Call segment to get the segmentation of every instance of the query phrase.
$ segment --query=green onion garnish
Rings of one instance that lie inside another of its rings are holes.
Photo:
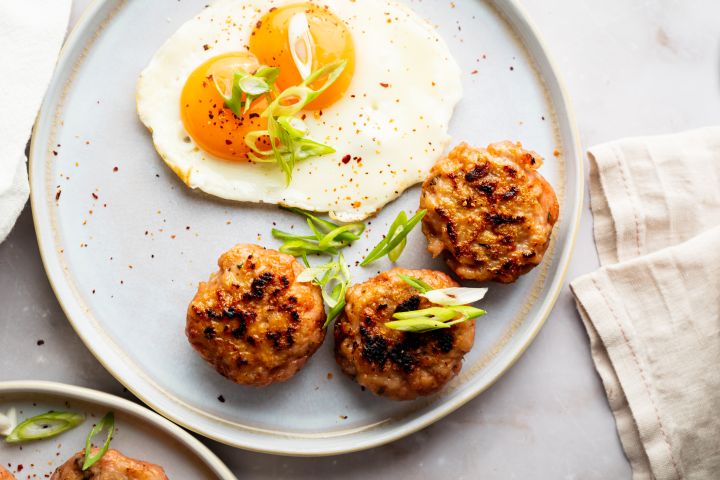
[[[332,321],[341,313],[345,305],[345,296],[350,280],[350,274],[341,252],[336,261],[332,261],[318,267],[311,267],[304,270],[295,280],[299,282],[312,282],[321,287],[323,299],[329,309],[327,313],[327,319],[322,328],[327,328]]]
[[[6,438],[6,442],[11,443],[16,443],[49,438],[60,434],[77,426],[83,422],[85,418],[84,415],[72,412],[57,412],[51,411],[27,419],[16,426]]]
[[[267,129],[246,136],[245,143],[252,150],[247,154],[251,160],[262,163],[273,162],[277,163],[285,174],[286,184],[290,184],[295,164],[300,161],[313,157],[321,156],[336,152],[333,148],[313,140],[307,137],[307,129],[303,121],[295,117],[305,106],[314,100],[328,88],[341,75],[347,64],[347,60],[338,60],[323,67],[314,72],[299,85],[286,89],[272,101],[262,115],[268,119]],[[263,149],[258,146],[258,138],[267,137],[269,142],[270,148]],[[313,89],[310,85],[321,78],[325,78],[323,85],[317,89]]]
[[[487,314],[484,310],[469,306],[454,306],[450,307],[432,307],[420,310],[405,312],[399,312],[394,314],[395,321],[386,322],[384,325],[389,328],[407,332],[423,333],[438,329],[449,328],[453,325]]]
[[[444,306],[459,306],[474,303],[484,298],[488,290],[487,288],[452,287],[439,289],[434,289],[426,283],[417,278],[397,273],[398,277],[400,278],[419,292],[421,296],[436,304]]]
[[[269,94],[272,90],[274,84],[280,73],[280,69],[275,67],[262,66],[253,74],[241,71],[234,73],[230,95],[226,94],[214,78],[215,87],[224,99],[225,106],[229,108],[236,116],[241,117],[248,111],[251,105],[256,99]]]
[[[421,293],[425,293],[433,289],[432,287],[420,279],[402,274],[398,273],[398,277],[400,278],[415,289]]]
[[[302,209],[286,207],[281,208],[306,217],[307,223],[313,235],[297,235],[272,228],[273,237],[284,241],[279,251],[298,257],[306,256],[310,254],[323,254],[333,256],[338,254],[339,250],[347,246],[352,242],[359,239],[365,228],[365,223],[359,222],[343,225],[338,225],[332,222],[320,218]]]
[[[93,428],[89,433],[86,440],[85,451],[85,457],[82,470],[85,471],[101,459],[108,450],[114,432],[115,424],[113,412],[108,412]],[[102,448],[95,453],[91,455],[92,449],[92,439],[104,429],[107,429],[107,436]]]
[[[439,289],[434,289],[419,278],[397,273],[398,277],[419,292],[421,296],[441,306],[406,312],[398,312],[392,316],[397,320],[384,323],[386,327],[402,331],[421,333],[438,329],[449,328],[453,325],[487,314],[484,310],[466,305],[480,300],[485,296],[488,288],[476,288],[454,287]]]
[[[391,225],[387,235],[376,246],[360,264],[362,266],[366,266],[387,255],[390,260],[394,263],[399,258],[405,248],[407,236],[410,232],[424,216],[427,210],[422,210],[409,219],[404,211],[400,212],[395,220]]]

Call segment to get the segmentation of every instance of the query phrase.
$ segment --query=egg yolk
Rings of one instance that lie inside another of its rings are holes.
[[[317,110],[327,107],[341,98],[348,88],[353,76],[355,65],[355,54],[352,36],[345,23],[328,9],[309,3],[299,3],[272,9],[257,22],[249,43],[250,51],[257,57],[261,64],[280,68],[280,75],[275,85],[281,90],[300,84],[304,79],[293,56],[291,41],[297,58],[301,64],[306,63],[312,72],[332,62],[344,59],[348,62],[343,72],[331,86],[305,108],[309,110]],[[290,36],[292,31],[291,23],[298,23],[307,25],[311,40],[308,51],[308,44]],[[325,79],[320,77],[311,87],[317,88],[321,87]]]
[[[246,161],[249,149],[244,140],[248,132],[267,129],[267,120],[259,116],[267,106],[267,102],[263,99],[256,100],[246,114],[239,117],[224,105],[224,100],[218,88],[222,89],[225,95],[230,96],[233,75],[240,70],[253,74],[260,65],[256,57],[249,52],[225,53],[212,58],[201,65],[188,77],[181,95],[181,117],[186,130],[200,148],[217,157],[232,161]]]

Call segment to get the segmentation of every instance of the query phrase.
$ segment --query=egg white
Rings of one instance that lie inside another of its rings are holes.
[[[450,141],[448,126],[455,106],[462,96],[460,70],[445,43],[432,26],[408,8],[392,0],[327,0],[319,2],[347,23],[355,44],[356,65],[353,79],[344,97],[318,114],[308,113],[306,120],[310,137],[336,148],[335,154],[310,159],[296,165],[291,183],[287,188],[279,166],[229,162],[217,158],[199,148],[185,130],[180,115],[180,97],[186,79],[197,66],[216,55],[245,49],[254,25],[271,7],[298,2],[294,0],[220,0],[204,10],[177,30],[156,53],[140,77],[137,90],[137,108],[141,120],[151,132],[155,146],[162,158],[189,187],[229,200],[282,204],[330,214],[333,218],[343,221],[361,220],[375,213],[409,187],[423,180],[430,168],[445,151]],[[342,161],[348,154],[352,159],[346,163]]]

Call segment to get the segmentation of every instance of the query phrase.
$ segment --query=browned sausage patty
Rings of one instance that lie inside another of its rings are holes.
[[[85,458],[84,451],[79,452],[69,459],[54,472],[50,480],[84,480],[97,479],[130,480],[168,480],[163,468],[157,465],[129,458],[114,449],[109,449],[102,458],[87,470],[83,471],[82,466]],[[97,453],[98,449],[93,449],[93,453]]]
[[[460,371],[464,355],[471,349],[474,342],[474,320],[454,325],[450,328],[424,333],[402,332],[385,327],[384,323],[392,320],[394,312],[422,309],[433,305],[399,277],[397,273],[419,278],[435,288],[456,287],[457,283],[444,273],[430,270],[408,270],[395,268],[350,288],[346,295],[347,304],[341,318],[336,322],[334,331],[336,359],[344,372],[375,394],[398,400],[407,400],[437,392]]]
[[[549,244],[551,232],[560,211],[553,187],[536,171],[543,159],[536,153],[522,149],[521,143],[501,142],[489,145],[486,149],[460,144],[434,166],[423,184],[420,205],[427,213],[423,219],[423,231],[428,240],[428,250],[434,257],[444,252],[447,264],[461,279],[482,281],[491,280],[507,283],[514,281],[540,263]]]
[[[218,261],[220,270],[212,275],[207,283],[201,283],[197,293],[188,308],[186,334],[193,347],[224,376],[239,384],[265,386],[274,382],[287,380],[297,373],[323,342],[326,333],[322,327],[326,319],[320,287],[310,283],[299,283],[294,280],[304,267],[291,256],[255,245],[240,244],[223,254]]]

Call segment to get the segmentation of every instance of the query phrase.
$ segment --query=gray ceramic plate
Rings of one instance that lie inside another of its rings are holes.
[[[15,474],[18,478],[46,478],[60,465],[77,452],[84,448],[86,436],[94,424],[109,411],[114,411],[116,429],[110,446],[128,456],[161,465],[170,479],[212,479],[235,480],[237,479],[209,449],[185,431],[151,411],[125,399],[88,389],[58,383],[35,381],[14,382],[0,382],[0,411],[4,413],[12,406],[16,409],[19,421],[47,411],[71,411],[85,415],[86,419],[80,426],[54,438],[19,444],[10,444],[0,441],[0,464]],[[99,438],[104,439],[104,433]]]
[[[331,337],[300,374],[288,382],[259,390],[233,385],[215,373],[193,353],[184,336],[184,313],[198,283],[213,272],[218,255],[236,243],[251,241],[276,246],[270,235],[271,222],[287,227],[299,220],[275,208],[223,202],[186,189],[156,155],[149,135],[136,117],[134,95],[137,76],[163,41],[207,2],[160,0],[151,2],[108,0],[93,3],[68,40],[37,123],[31,151],[32,206],[41,252],[50,281],[71,323],[90,350],[116,378],[151,407],[176,422],[207,437],[242,448],[293,455],[324,455],[364,449],[397,439],[438,420],[483,391],[512,365],[537,334],[558,295],[571,253],[582,200],[582,165],[572,117],[560,84],[537,35],[515,3],[509,0],[411,1],[411,7],[437,25],[462,68],[465,94],[450,125],[454,141],[466,140],[478,146],[504,139],[518,139],[547,158],[541,171],[555,187],[561,203],[561,216],[550,248],[542,265],[513,285],[493,285],[484,306],[490,313],[478,322],[476,341],[460,376],[438,395],[411,402],[399,403],[373,397],[341,374],[333,359]],[[372,219],[367,237],[346,253],[352,264],[381,236],[400,209],[416,210],[419,190],[414,187]],[[445,268],[426,253],[423,235],[414,231],[400,265],[408,267]],[[370,269],[352,269],[358,282],[390,266],[379,262]]]

